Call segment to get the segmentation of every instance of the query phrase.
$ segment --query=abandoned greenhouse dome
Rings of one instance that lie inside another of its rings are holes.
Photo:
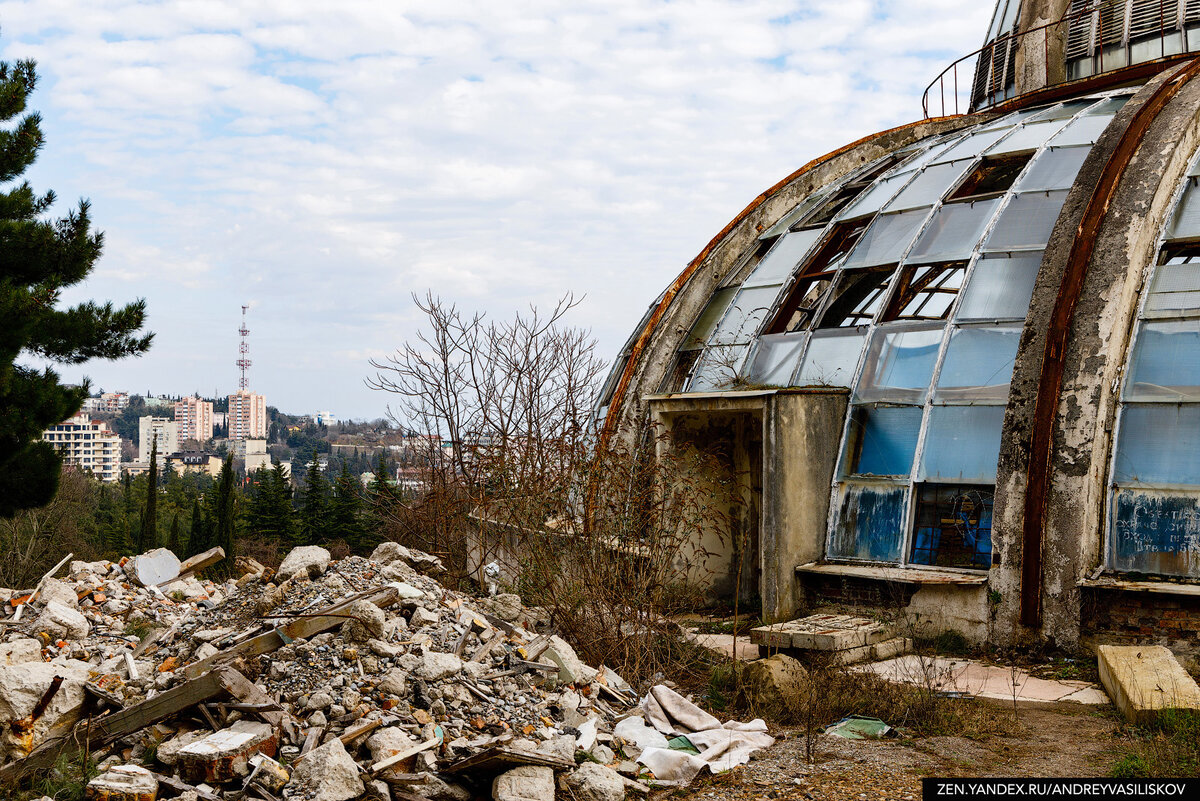
[[[945,71],[926,91],[924,120],[870,136],[814,160],[759,196],[708,244],[650,308],[614,366],[599,407],[606,442],[629,441],[651,421],[674,438],[717,452],[742,501],[705,538],[713,592],[761,598],[766,621],[787,620],[815,602],[900,606],[933,625],[999,644],[1041,640],[1067,645],[1095,640],[1155,642],[1200,655],[1200,77],[1200,0],[999,0],[983,48]]]

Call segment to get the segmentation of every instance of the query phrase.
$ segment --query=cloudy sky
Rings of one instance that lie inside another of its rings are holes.
[[[992,3],[943,0],[616,0],[577,2],[218,0],[46,0],[0,3],[0,50],[4,59],[35,58],[42,78],[32,105],[42,113],[48,143],[28,176],[37,189],[55,189],[62,214],[76,198],[89,197],[107,248],[92,277],[67,299],[146,299],[156,341],[150,354],[137,360],[92,363],[66,377],[90,376],[95,387],[143,392],[224,394],[236,390],[239,307],[250,304],[251,387],[286,412],[332,410],[337,417],[375,418],[389,399],[364,387],[371,357],[382,357],[412,336],[418,322],[409,294],[430,289],[461,307],[505,317],[530,304],[547,306],[566,291],[587,296],[570,321],[592,329],[610,359],[652,299],[724,224],[760,192],[802,164],[861,136],[919,118],[921,89],[949,61],[980,46]]]

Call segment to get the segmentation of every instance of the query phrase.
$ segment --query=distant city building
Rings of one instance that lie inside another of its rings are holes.
[[[319,411],[311,415],[311,418],[314,424],[319,425],[328,425],[336,421],[331,411],[326,410],[324,411]]]
[[[80,413],[58,425],[51,427],[44,432],[42,439],[52,444],[61,454],[65,464],[77,467],[90,472],[97,478],[104,481],[117,481],[119,477],[120,453],[120,438],[108,428],[106,423],[91,420],[87,414]]]
[[[175,402],[175,420],[177,427],[177,447],[181,448],[187,440],[194,440],[202,443],[212,439],[214,416],[212,403],[195,397],[187,397]]]
[[[234,443],[234,455],[243,460],[247,474],[253,473],[260,468],[272,469],[271,461],[266,449],[266,440],[261,438],[252,438],[243,440],[239,440]]]
[[[82,411],[102,413],[116,413],[128,407],[129,401],[129,393],[119,392],[102,393],[99,397],[86,398]]]
[[[177,402],[173,399],[165,396],[147,396],[143,399],[145,406],[149,409],[161,409],[170,408]]]
[[[222,460],[220,456],[210,453],[198,451],[181,451],[168,456],[166,460],[166,466],[182,474],[190,472],[205,473],[213,477],[217,477],[221,470]]]
[[[213,421],[214,429],[218,427],[222,428],[226,426],[228,416],[226,412],[219,412],[213,411]]]
[[[128,473],[132,478],[149,472],[149,462],[135,461],[132,462],[122,462],[119,467],[122,474]]]
[[[228,396],[228,438],[232,440],[253,439],[266,439],[267,419],[265,397],[247,390],[239,390],[239,392]]]
[[[177,450],[179,445],[178,426],[177,422],[166,417],[144,416],[139,418],[139,439],[138,462],[149,463],[153,443],[157,441],[157,453],[160,459]]]

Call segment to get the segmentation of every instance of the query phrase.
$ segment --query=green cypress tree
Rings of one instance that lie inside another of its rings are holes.
[[[319,467],[317,451],[314,449],[311,463],[306,472],[299,516],[300,538],[301,544],[310,545],[320,544],[326,541],[328,534],[328,484]]]
[[[199,495],[193,502],[189,530],[189,535],[187,544],[186,555],[190,556],[200,552],[200,550],[197,546],[202,540],[204,535],[203,532],[204,526],[203,513]]]
[[[361,552],[368,546],[366,539],[366,530],[361,519],[361,501],[358,481],[352,475],[348,464],[343,462],[341,471],[333,486],[333,492],[329,507],[329,517],[330,537],[343,539],[353,550]]]
[[[235,557],[235,528],[237,509],[235,479],[232,465],[233,455],[226,455],[216,486],[215,527],[215,545],[219,546],[225,551],[225,559],[215,566],[218,572],[229,572]]]
[[[62,293],[87,278],[102,250],[103,236],[90,230],[89,206],[86,200],[61,220],[45,217],[55,199],[53,192],[37,195],[27,181],[0,193],[0,319],[5,322],[0,328],[0,517],[11,517],[20,510],[46,505],[56,492],[61,472],[61,458],[51,445],[38,439],[44,430],[78,412],[89,386],[63,386],[55,370],[33,368],[28,361],[41,359],[64,364],[79,364],[95,358],[114,359],[145,352],[153,335],[140,335],[146,313],[143,300],[122,307],[86,302],[67,308],[58,308]],[[25,113],[27,101],[36,84],[36,68],[32,60],[0,64],[0,123],[16,122],[11,128],[0,129],[0,181],[11,182],[31,166],[44,142],[38,113]]]
[[[141,527],[137,544],[137,551],[144,552],[158,546],[158,530],[157,503],[158,497],[157,444],[157,438],[152,437],[152,444],[149,467],[147,475],[147,491]]]
[[[167,542],[167,548],[177,555],[182,554],[183,550],[180,534],[179,514],[177,511],[173,517]]]

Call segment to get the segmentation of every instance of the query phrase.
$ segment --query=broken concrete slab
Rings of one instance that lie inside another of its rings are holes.
[[[20,760],[40,745],[68,728],[78,720],[86,695],[84,687],[89,678],[90,665],[74,660],[60,660],[55,662],[28,662],[0,667],[0,723],[0,764],[8,757]],[[33,713],[40,707],[42,711],[35,718]]]
[[[180,774],[184,781],[218,783],[229,781],[237,777],[248,775],[250,771],[250,758],[261,752],[273,757],[276,751],[277,738],[274,728],[268,724],[245,720],[235,723],[229,728],[210,734],[204,738],[179,749],[176,762]]]
[[[25,663],[42,661],[41,645],[38,640],[30,638],[23,638],[7,643],[0,643],[0,667]]]
[[[493,780],[492,791],[493,801],[553,801],[555,793],[554,771],[548,767],[526,765],[514,768],[498,776]]]
[[[119,765],[111,768],[88,782],[85,792],[88,801],[156,801],[159,787],[159,782],[149,770],[135,765]]]
[[[323,574],[327,568],[331,559],[330,551],[318,546],[301,546],[290,551],[281,564],[277,572],[277,578],[282,581],[297,576],[306,576],[310,578],[316,578]]]
[[[1102,645],[1097,648],[1098,665],[1101,682],[1115,704],[1129,721],[1140,724],[1149,723],[1168,709],[1200,709],[1200,688],[1167,648],[1160,646],[1122,646]]]
[[[38,597],[39,601],[47,603],[55,601],[69,608],[78,608],[78,598],[75,592],[69,585],[62,581],[54,578],[47,578],[42,581]]]
[[[180,575],[181,567],[181,562],[175,554],[166,548],[158,548],[132,558],[125,565],[125,572],[134,581],[144,587],[153,587],[172,581]]]
[[[819,614],[781,623],[758,627],[751,630],[751,643],[770,648],[790,648],[821,651],[841,651],[870,645],[890,638],[891,634],[885,625],[871,619],[845,615]]]
[[[543,653],[542,658],[559,666],[559,681],[566,683],[589,683],[597,676],[597,670],[583,663],[579,658],[573,648],[563,639],[554,634],[549,641],[549,645]]]
[[[349,618],[343,626],[342,631],[343,636],[354,642],[366,642],[373,638],[383,637],[386,619],[383,611],[373,603],[364,599],[360,599],[349,605],[341,614]]]
[[[161,742],[155,752],[156,759],[163,764],[169,766],[174,766],[177,761],[179,752],[188,745],[201,741],[212,734],[212,732],[200,730],[182,732]]]
[[[357,798],[365,792],[365,785],[360,777],[358,764],[351,758],[341,741],[335,737],[309,752],[293,771],[289,787],[293,787],[309,801],[347,801]]]
[[[999,700],[1042,703],[1068,701],[1089,704],[1104,704],[1109,700],[1097,687],[1086,682],[1039,679],[1020,669],[986,664],[970,660],[909,654],[878,662],[856,666],[852,669],[873,672],[890,681],[908,683],[945,692],[952,692]]]
[[[625,782],[619,774],[606,766],[591,762],[584,762],[574,771],[564,777],[564,783],[572,797],[581,801],[622,801],[626,794]]]
[[[439,680],[459,673],[463,668],[462,660],[453,654],[428,651],[422,655],[420,663],[414,672],[418,676],[432,680]]]
[[[89,634],[91,626],[87,619],[74,606],[67,606],[55,601],[49,601],[34,623],[34,630],[39,631],[44,631],[55,637],[71,639],[82,639]]]

